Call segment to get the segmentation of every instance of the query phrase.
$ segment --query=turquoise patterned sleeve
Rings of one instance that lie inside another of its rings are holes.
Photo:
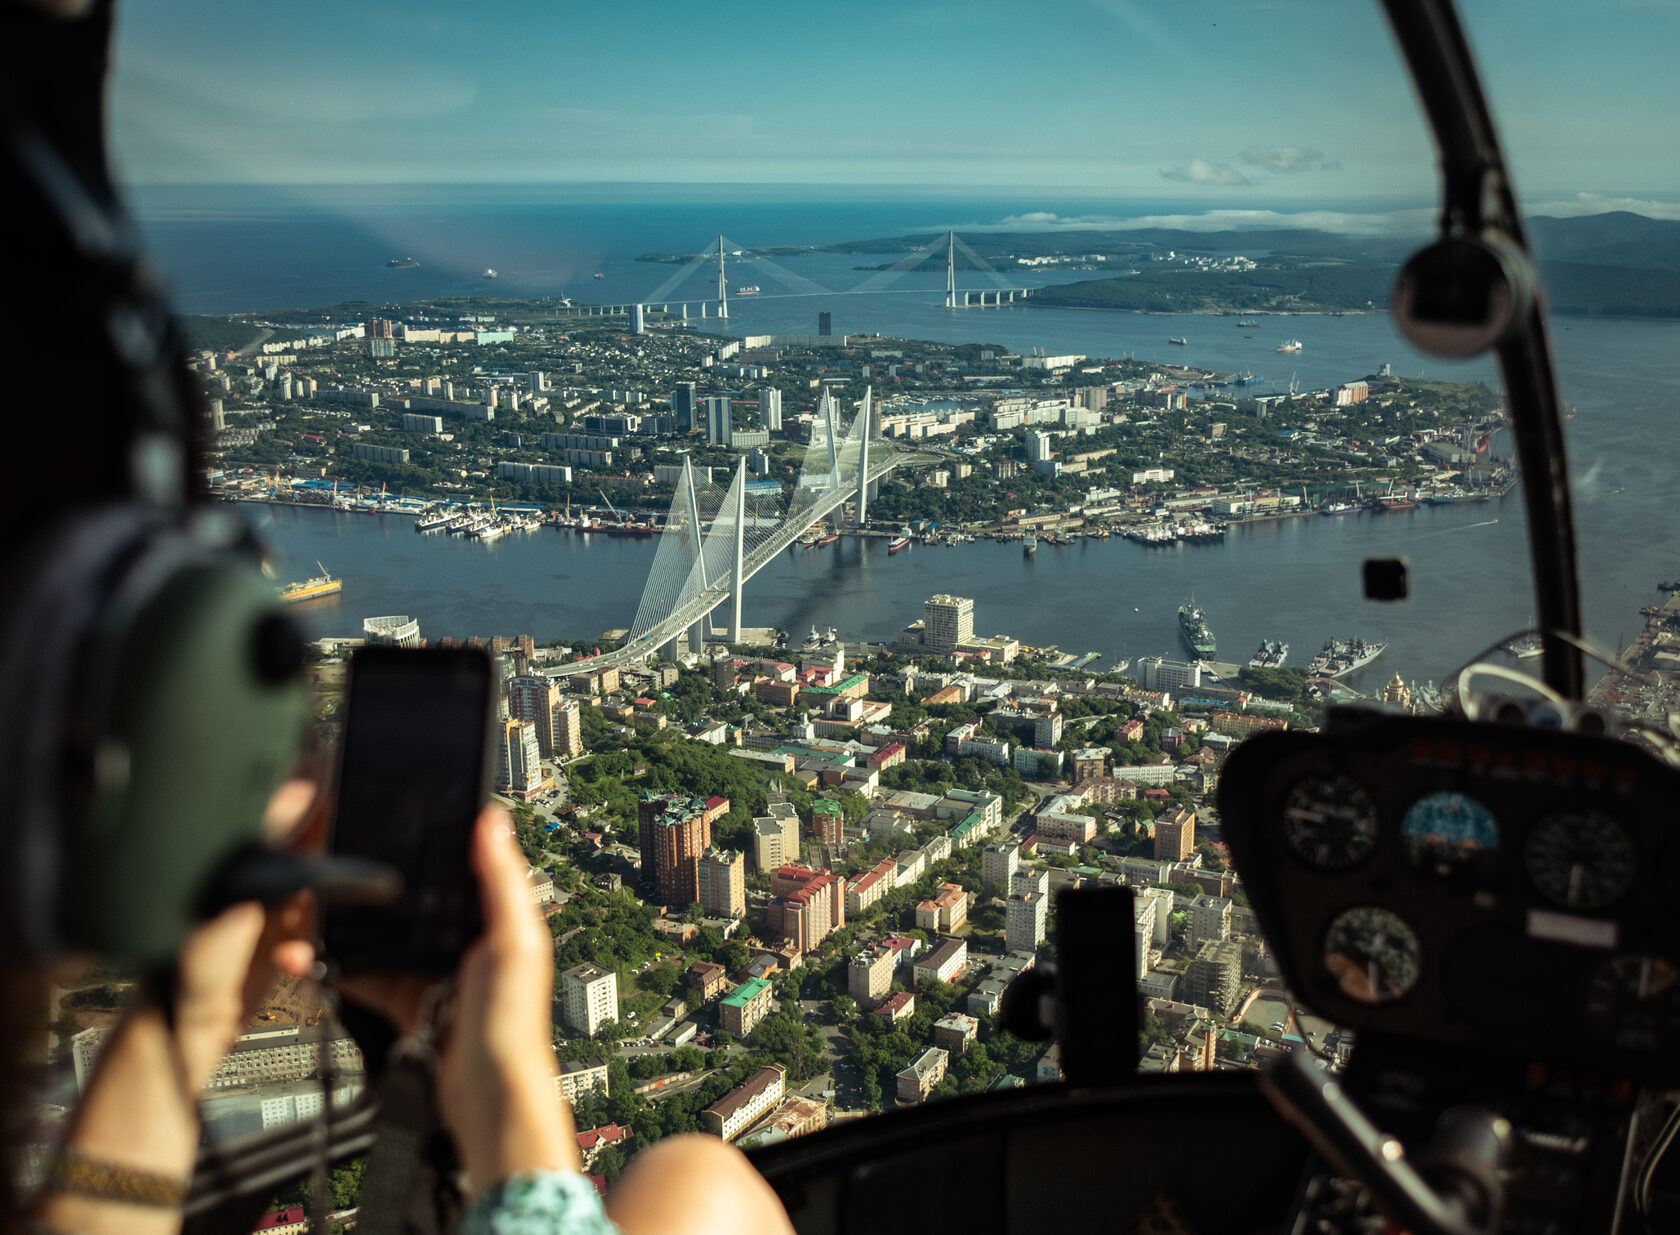
[[[607,1216],[597,1190],[588,1177],[572,1171],[531,1171],[516,1174],[482,1194],[469,1209],[462,1224],[462,1235],[618,1235],[618,1229]]]

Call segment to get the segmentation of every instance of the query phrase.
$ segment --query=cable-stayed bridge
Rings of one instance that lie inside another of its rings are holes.
[[[872,433],[873,401],[871,389],[848,420],[832,397],[825,392],[802,466],[791,491],[755,500],[744,457],[727,488],[699,479],[687,461],[658,542],[644,593],[623,645],[613,651],[564,667],[567,674],[638,662],[658,652],[674,652],[685,631],[692,650],[701,650],[709,614],[729,601],[726,639],[740,642],[742,595],[746,582],[775,557],[848,502],[856,500],[856,524],[865,524],[870,488],[898,465],[896,455]]]
[[[1027,297],[1032,289],[1016,285],[950,230],[883,269],[870,272],[852,288],[831,289],[719,234],[715,245],[693,255],[656,288],[637,302],[646,307],[671,313],[673,305],[687,319],[691,305],[697,305],[701,317],[729,318],[728,261],[749,262],[752,271],[769,277],[786,289],[768,297],[827,296],[889,292],[909,272],[943,249],[946,256],[945,308],[999,307]],[[715,294],[702,299],[675,295],[682,286],[708,265],[715,266]],[[956,258],[960,255],[987,281],[989,287],[958,291]],[[614,306],[623,313],[629,306]]]

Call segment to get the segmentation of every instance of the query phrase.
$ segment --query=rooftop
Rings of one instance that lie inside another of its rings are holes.
[[[764,979],[752,978],[742,983],[721,1000],[722,1004],[734,1007],[745,1007],[751,1000],[770,987],[770,983]]]

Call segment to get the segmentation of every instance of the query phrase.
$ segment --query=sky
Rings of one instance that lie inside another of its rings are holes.
[[[1368,213],[1423,207],[1436,195],[1432,148],[1377,6],[1349,0],[960,0],[856,0],[852,4],[702,3],[577,4],[570,1],[302,0],[267,6],[188,0],[121,0],[111,107],[115,157],[130,183],[333,185],[523,183],[798,184],[1090,195],[1093,208],[1036,218],[1035,225],[1102,220],[1113,202],[1128,217],[1221,211],[1253,221],[1308,211]],[[1680,218],[1680,95],[1669,62],[1680,43],[1680,6],[1666,0],[1464,0],[1464,13],[1525,206],[1572,214],[1619,207]]]

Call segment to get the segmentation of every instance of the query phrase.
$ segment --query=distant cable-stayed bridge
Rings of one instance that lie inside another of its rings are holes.
[[[1016,286],[953,232],[947,232],[881,270],[871,272],[849,289],[830,289],[720,235],[715,245],[690,256],[672,275],[637,303],[671,312],[673,303],[686,319],[691,304],[699,304],[701,317],[729,318],[729,294],[727,262],[732,259],[740,263],[749,259],[752,271],[766,275],[787,290],[768,294],[767,298],[828,296],[879,293],[897,290],[893,285],[943,248],[946,254],[946,308],[1000,306],[1027,297],[1032,289]],[[679,289],[707,265],[715,266],[715,295],[701,298],[675,296]],[[958,253],[992,284],[988,289],[958,291],[956,284],[956,260]]]
[[[611,652],[566,666],[564,673],[582,673],[609,666],[637,663],[660,651],[673,651],[686,630],[692,650],[698,651],[705,637],[706,617],[726,601],[730,602],[726,639],[740,642],[742,595],[746,582],[816,524],[855,499],[857,525],[866,523],[869,489],[897,465],[896,457],[872,437],[873,391],[868,392],[848,422],[831,396],[824,394],[803,464],[791,492],[777,501],[772,512],[749,508],[746,461],[743,457],[728,488],[697,479],[687,460],[657,545],[643,596],[623,644]]]

